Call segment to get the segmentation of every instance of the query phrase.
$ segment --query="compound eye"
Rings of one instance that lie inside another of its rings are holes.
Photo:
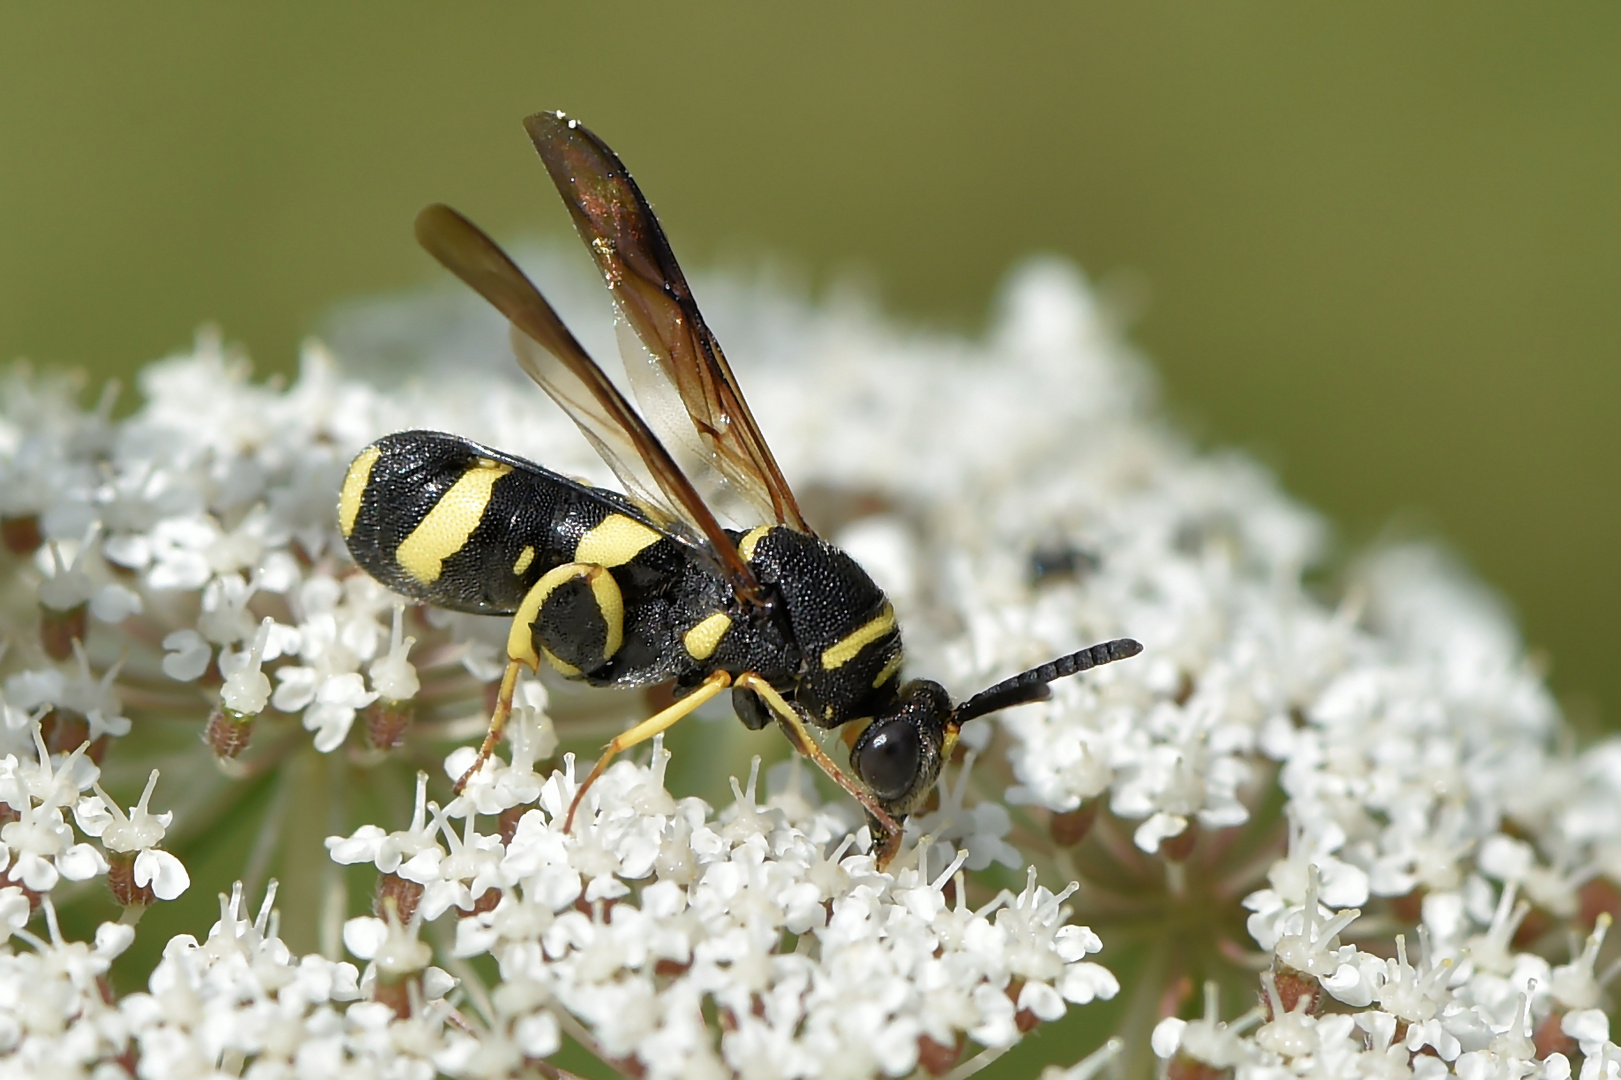
[[[878,798],[886,802],[898,801],[909,793],[917,781],[922,755],[921,741],[916,725],[898,717],[879,724],[865,732],[854,749],[851,761],[853,768]]]

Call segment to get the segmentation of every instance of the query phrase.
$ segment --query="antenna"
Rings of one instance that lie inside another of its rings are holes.
[[[1008,678],[972,696],[952,710],[951,724],[958,727],[972,719],[1013,706],[1047,699],[1052,694],[1048,683],[1105,664],[1135,656],[1143,651],[1143,646],[1134,639],[1122,638],[1091,646]]]

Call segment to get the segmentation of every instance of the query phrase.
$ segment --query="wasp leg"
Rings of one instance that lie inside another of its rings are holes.
[[[459,795],[471,777],[490,757],[503,732],[510,715],[516,680],[524,662],[515,658],[509,658],[500,686],[488,730],[475,761],[459,778],[453,788],[454,793]]]
[[[878,802],[875,797],[843,772],[812,737],[797,712],[767,681],[755,673],[747,672],[737,677],[736,685],[759,695],[776,715],[791,743],[798,752],[808,757],[864,807],[884,834],[879,843],[877,862],[880,870],[884,869],[898,852],[903,831],[902,826]]]
[[[605,567],[590,563],[568,563],[551,569],[532,586],[511,622],[507,648],[508,659],[490,725],[476,761],[457,782],[453,790],[459,794],[472,775],[489,759],[510,715],[517,676],[522,666],[536,672],[543,658],[563,676],[576,679],[608,662],[623,641],[623,600],[616,581]]]
[[[621,734],[608,743],[591,772],[577,790],[568,810],[564,825],[564,832],[570,831],[577,810],[587,791],[602,774],[612,759],[623,750],[660,734],[691,713],[729,686],[732,680],[728,672],[717,670],[710,675],[689,694],[665,709]]]
[[[542,576],[530,590],[514,616],[508,638],[508,657],[537,669],[542,658],[566,678],[579,679],[599,671],[613,658],[623,643],[624,600],[616,580],[606,567],[593,563],[577,562],[557,566]]]

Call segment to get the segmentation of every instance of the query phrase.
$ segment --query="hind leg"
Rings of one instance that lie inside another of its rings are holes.
[[[565,677],[581,679],[605,667],[623,643],[624,603],[618,584],[607,568],[593,563],[568,563],[551,569],[533,585],[512,621],[507,648],[508,658],[488,730],[475,763],[458,780],[454,790],[459,793],[470,778],[490,757],[510,716],[512,698],[520,668],[536,671],[543,659]]]

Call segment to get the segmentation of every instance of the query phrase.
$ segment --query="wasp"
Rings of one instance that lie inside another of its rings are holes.
[[[624,688],[672,684],[674,703],[613,739],[576,792],[564,826],[568,829],[585,793],[617,754],[658,734],[726,690],[741,722],[754,731],[775,722],[793,744],[864,807],[875,829],[880,865],[899,849],[903,820],[926,799],[966,722],[994,711],[1046,698],[1050,682],[1142,651],[1130,638],[1093,645],[1007,679],[955,705],[937,681],[902,679],[903,643],[892,604],[859,564],[809,527],[695,301],[655,215],[618,156],[594,133],[558,111],[528,116],[524,126],[612,295],[619,319],[645,350],[639,398],[673,393],[692,428],[670,435],[747,504],[751,527],[726,529],[667,446],[568,330],[545,298],[498,246],[459,212],[437,203],[418,215],[415,235],[428,252],[508,318],[517,363],[574,421],[623,483],[625,493],[599,488],[457,436],[420,430],[390,434],[364,449],[348,468],[339,499],[340,528],[355,561],[382,584],[409,597],[455,611],[511,616],[506,665],[481,754],[461,783],[490,756],[507,720],[518,675],[542,666],[594,686]],[[812,728],[851,732],[847,773],[823,749]]]

